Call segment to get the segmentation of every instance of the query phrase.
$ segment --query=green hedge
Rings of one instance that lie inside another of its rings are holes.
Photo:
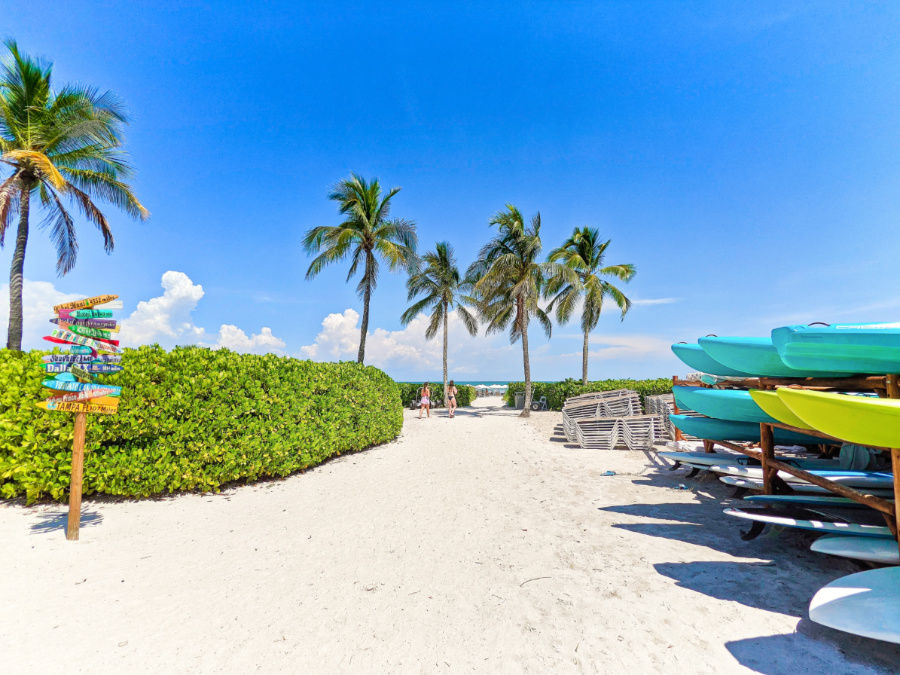
[[[215,351],[196,347],[177,348],[168,352],[156,346],[123,351],[123,373],[100,377],[103,381],[124,387],[117,416],[88,415],[84,492],[139,497],[186,490],[216,490],[228,482],[286,475],[311,467],[341,453],[357,451],[396,438],[403,424],[399,387],[380,370],[351,363],[318,363],[274,356],[241,355],[224,349]],[[0,349],[0,497],[25,496],[30,502],[43,497],[62,498],[69,487],[73,427],[71,414],[43,411],[35,406],[49,391],[42,388],[41,351],[23,353]]]
[[[411,383],[403,382],[397,384],[400,388],[402,402],[405,407],[409,407],[411,401],[417,398],[418,389],[422,386],[422,382]],[[457,385],[457,402],[458,406],[469,406],[477,397],[477,393],[475,387],[470,385]],[[441,406],[446,408],[446,402],[443,395],[443,383],[432,383],[429,385],[432,392],[432,398],[436,398],[441,400]]]
[[[554,410],[561,410],[566,398],[586,393],[607,391],[619,389],[630,389],[639,393],[643,403],[646,396],[670,393],[672,389],[672,381],[669,377],[646,380],[632,380],[628,379],[595,381],[583,386],[580,380],[569,379],[559,382],[550,383],[532,382],[533,400],[538,401],[544,395],[547,399],[548,406]],[[524,391],[524,382],[509,383],[506,397],[507,405],[515,405],[515,393]]]

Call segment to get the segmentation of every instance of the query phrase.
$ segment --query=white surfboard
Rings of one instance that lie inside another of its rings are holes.
[[[891,474],[879,473],[831,471],[819,474],[821,477],[846,486],[856,488],[869,488],[892,489],[893,485],[893,478]],[[711,472],[757,480],[763,480],[762,466],[713,465],[709,468]],[[786,472],[780,471],[777,475],[788,483],[809,483]]]
[[[832,628],[857,635],[900,644],[900,566],[867,571],[840,578],[819,590],[810,602],[809,615],[811,620]]]
[[[737,454],[694,452],[674,452],[664,451],[657,454],[672,461],[697,467],[718,466],[739,466],[748,464],[749,456]],[[780,460],[807,470],[815,469],[824,470],[839,468],[839,462],[834,460],[786,458],[779,457]]]
[[[755,490],[763,490],[764,485],[762,479],[751,479],[734,476],[724,475],[719,478],[721,482],[733,487],[737,487]],[[792,490],[799,493],[810,494],[833,495],[834,493],[826,489],[816,485],[804,483],[792,483],[790,486]],[[893,489],[866,489],[865,493],[873,496],[885,498],[894,498]]]
[[[787,516],[783,516],[765,512],[744,511],[740,509],[730,508],[724,510],[725,514],[746,520],[780,526],[813,531],[867,537],[886,537],[895,541],[888,527],[879,525],[866,525],[855,523],[828,521],[824,516],[822,520],[810,519],[797,519]]]
[[[767,495],[763,494],[746,496],[742,500],[755,504],[788,504],[846,508],[872,508],[868,505],[844,497],[813,494],[787,494]]]
[[[882,538],[836,535],[826,535],[816,540],[810,547],[812,551],[830,555],[890,565],[900,565],[900,547],[896,541],[888,538]]]

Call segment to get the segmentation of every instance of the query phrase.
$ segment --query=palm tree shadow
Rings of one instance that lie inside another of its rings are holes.
[[[748,638],[725,643],[725,647],[740,664],[754,672],[770,675],[778,675],[793,670],[798,662],[802,662],[805,672],[833,672],[835,663],[843,660],[864,667],[882,668],[886,672],[895,672],[900,659],[900,646],[837,631],[803,618],[798,624],[795,633]]]
[[[51,512],[38,514],[39,522],[32,524],[30,528],[32,534],[44,534],[54,532],[58,530],[66,531],[68,516],[68,511],[61,512]],[[80,516],[80,528],[95,526],[101,524],[103,520],[103,515],[95,511],[88,511],[86,506],[83,505]]]

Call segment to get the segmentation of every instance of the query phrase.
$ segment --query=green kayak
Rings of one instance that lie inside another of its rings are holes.
[[[885,399],[785,388],[778,388],[777,394],[790,410],[812,427],[832,436],[849,442],[867,446],[900,447],[900,399]]]
[[[749,393],[752,398],[765,413],[782,423],[801,429],[813,429],[813,427],[807,424],[794,413],[779,397],[776,391],[750,390]]]

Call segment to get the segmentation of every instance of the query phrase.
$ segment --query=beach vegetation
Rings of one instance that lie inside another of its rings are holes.
[[[128,122],[122,102],[112,93],[81,85],[65,85],[56,91],[52,86],[52,66],[21,53],[14,41],[6,40],[7,53],[0,66],[0,159],[12,172],[0,182],[0,246],[17,215],[18,221],[10,277],[10,297],[7,349],[20,350],[22,338],[24,265],[32,208],[37,205],[44,213],[42,227],[47,229],[57,252],[56,271],[63,276],[74,268],[79,248],[74,218],[67,202],[75,207],[85,219],[100,230],[107,253],[113,252],[114,240],[111,226],[96,200],[105,201],[137,219],[146,219],[150,214],[138,200],[129,182],[133,172],[123,145],[123,128]]]
[[[422,387],[423,382],[397,382],[400,389],[401,400],[404,406],[408,406],[417,399],[418,390]],[[477,391],[475,387],[470,385],[457,384],[457,403],[459,407],[469,406],[477,397]],[[444,393],[445,390],[440,383],[429,384],[432,391],[432,401],[441,401],[441,406],[432,405],[432,408],[439,407],[447,407],[447,402]]]
[[[117,415],[88,415],[84,472],[84,492],[140,498],[186,491],[217,491],[231,482],[283,476],[312,467],[328,459],[392,440],[401,430],[403,418],[400,389],[383,371],[351,362],[321,363],[271,355],[260,356],[196,347],[179,347],[168,352],[156,345],[123,350],[123,372],[100,379],[123,388]],[[21,352],[0,349],[0,497],[24,497],[30,502],[41,498],[64,499],[70,484],[73,434],[72,414],[44,411],[35,405],[46,396],[41,351]]]
[[[363,303],[360,341],[357,360],[361,365],[364,361],[371,295],[377,284],[381,262],[385,263],[392,272],[404,270],[414,274],[417,262],[417,238],[415,222],[390,217],[391,201],[402,188],[394,187],[384,196],[378,179],[370,181],[352,173],[349,178],[339,181],[327,198],[337,203],[339,212],[344,219],[339,225],[314,227],[305,234],[303,245],[307,253],[316,255],[305,274],[307,279],[315,278],[326,266],[349,259],[351,264],[345,281],[349,280],[361,269],[361,276],[356,290]]]
[[[672,378],[661,378],[640,380],[624,379],[613,379],[589,382],[585,384],[578,380],[570,378],[559,382],[537,382],[533,384],[534,399],[547,398],[548,407],[552,410],[561,410],[567,398],[588,393],[627,389],[635,391],[640,394],[642,402],[649,396],[671,393],[672,389]],[[525,382],[510,382],[505,397],[508,405],[514,406],[516,393],[525,391]]]
[[[426,339],[431,340],[442,328],[443,336],[443,382],[442,393],[447,390],[448,374],[448,329],[450,312],[454,310],[468,333],[473,336],[477,335],[478,323],[474,314],[465,306],[474,302],[470,295],[472,283],[461,275],[457,263],[452,246],[447,242],[438,242],[434,251],[430,251],[422,256],[416,272],[411,274],[407,282],[408,302],[418,298],[401,316],[401,322],[404,326],[408,325],[421,313],[429,311],[429,323],[425,333]]]
[[[583,337],[582,384],[588,385],[589,334],[597,326],[606,298],[620,309],[622,321],[633,303],[610,279],[626,283],[634,278],[636,271],[633,264],[606,265],[606,252],[612,240],[602,241],[597,229],[585,227],[581,229],[576,228],[563,245],[550,252],[549,261],[558,263],[575,272],[575,277],[558,275],[548,282],[545,294],[552,299],[548,311],[555,307],[557,321],[561,324],[566,324],[580,307],[581,328]]]

